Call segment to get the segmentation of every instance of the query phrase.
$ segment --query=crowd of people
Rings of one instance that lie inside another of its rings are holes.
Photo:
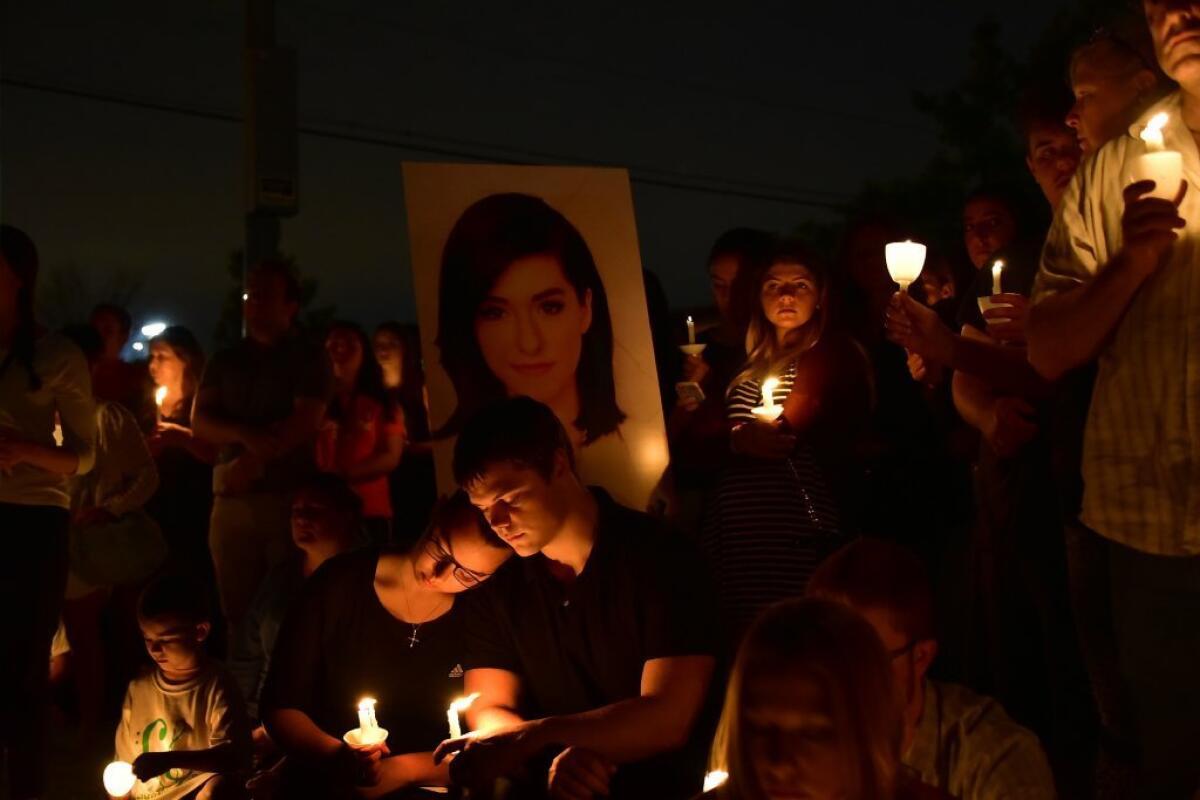
[[[576,455],[585,430],[529,396],[463,397],[453,419],[453,493],[438,498],[417,330],[387,322],[370,334],[353,321],[302,330],[298,279],[283,261],[262,260],[246,274],[243,340],[208,357],[194,332],[171,326],[149,340],[144,363],[121,359],[133,322],[123,307],[98,305],[87,322],[48,332],[36,319],[37,247],[20,229],[0,226],[0,525],[11,545],[0,565],[0,708],[9,797],[44,796],[51,704],[77,724],[81,738],[115,736],[111,758],[132,765],[132,799],[470,796],[478,798],[845,798],[1192,798],[1200,789],[1200,408],[1200,365],[1192,327],[1200,317],[1200,199],[1200,2],[1144,0],[1145,25],[1100,31],[1069,55],[1070,99],[1039,85],[1019,110],[1028,171],[1053,221],[1039,225],[1009,186],[974,186],[962,201],[962,248],[930,245],[921,278],[899,293],[884,260],[886,243],[919,236],[899,213],[850,219],[837,257],[827,262],[797,241],[742,227],[718,236],[707,264],[714,311],[688,355],[669,365],[670,340],[656,342],[671,462],[647,510],[627,508],[580,478]],[[1128,177],[1149,118],[1165,110],[1164,143],[1182,154],[1184,181],[1171,201]]]

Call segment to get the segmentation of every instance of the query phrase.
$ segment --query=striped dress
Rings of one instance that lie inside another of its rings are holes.
[[[720,477],[705,514],[702,546],[709,560],[728,632],[738,638],[761,609],[773,602],[802,595],[808,579],[821,560],[846,541],[840,532],[836,502],[811,446],[801,441],[787,459],[767,459],[735,454]],[[727,399],[727,415],[732,424],[755,421],[751,409],[761,404],[761,386],[758,380],[747,380],[736,386]],[[794,362],[780,379],[774,393],[776,403],[782,404],[790,393],[796,374]]]

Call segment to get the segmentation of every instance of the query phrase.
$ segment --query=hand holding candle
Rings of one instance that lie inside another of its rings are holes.
[[[1159,112],[1148,121],[1140,136],[1145,145],[1146,152],[1134,157],[1131,164],[1131,182],[1154,181],[1156,187],[1145,196],[1172,201],[1178,196],[1183,177],[1182,155],[1179,151],[1165,149],[1165,144],[1163,131],[1169,120],[1167,112]]]
[[[910,241],[894,242],[885,245],[885,259],[890,276],[900,287],[902,291],[907,291],[908,287],[919,277],[925,262],[927,251],[926,245]]]

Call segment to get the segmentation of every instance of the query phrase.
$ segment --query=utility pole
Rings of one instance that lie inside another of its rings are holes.
[[[246,277],[250,268],[259,261],[279,255],[281,218],[298,212],[298,161],[295,51],[278,47],[275,40],[275,0],[245,0],[245,238],[243,250],[243,300],[246,292]]]

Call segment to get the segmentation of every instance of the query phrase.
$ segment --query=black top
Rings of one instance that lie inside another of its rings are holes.
[[[409,647],[414,626],[393,617],[380,603],[374,589],[374,576],[380,551],[372,548],[338,556],[325,563],[309,578],[289,610],[281,628],[259,704],[264,715],[273,709],[288,708],[304,711],[323,731],[339,739],[348,731],[357,727],[357,704],[364,695],[376,698],[378,724],[389,731],[388,746],[392,753],[431,751],[448,736],[447,707],[462,693],[461,660],[462,631],[457,602],[448,614],[418,627],[416,646]]]
[[[986,332],[986,323],[978,304],[978,298],[993,296],[993,282],[992,265],[997,257],[1006,262],[1001,274],[1001,287],[1004,293],[1014,293],[1029,297],[1040,263],[1040,241],[1018,242],[1001,251],[982,268],[978,269],[959,307],[958,326],[969,325]]]
[[[591,489],[599,505],[595,544],[583,571],[570,586],[559,582],[550,572],[544,555],[510,560],[484,586],[464,596],[466,668],[500,668],[517,674],[522,680],[522,714],[527,718],[573,714],[638,697],[644,663],[662,657],[717,654],[715,594],[694,545],[650,516],[618,505],[603,490]],[[620,770],[613,786],[613,797],[670,797],[682,779],[700,781],[703,766],[682,755]]]

